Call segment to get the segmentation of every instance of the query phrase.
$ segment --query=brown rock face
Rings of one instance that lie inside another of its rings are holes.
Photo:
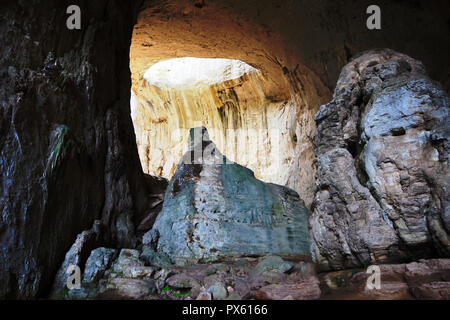
[[[382,263],[434,256],[448,257],[450,253],[449,214],[449,167],[448,163],[449,145],[449,98],[439,85],[428,78],[421,63],[405,55],[390,50],[370,51],[355,59],[344,68],[338,81],[332,102],[321,107],[316,116],[317,128],[314,140],[318,170],[317,175],[318,188],[313,205],[313,215],[310,221],[316,259],[324,269],[336,269],[362,266],[374,263]]]

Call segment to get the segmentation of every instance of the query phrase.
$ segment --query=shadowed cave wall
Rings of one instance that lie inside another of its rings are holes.
[[[242,60],[261,70],[265,78],[264,95],[273,101],[291,100],[296,112],[300,141],[315,131],[313,116],[321,104],[329,100],[340,70],[356,52],[375,47],[389,47],[423,61],[431,76],[449,89],[448,42],[448,17],[445,1],[422,2],[416,1],[379,1],[383,14],[383,30],[371,32],[365,28],[365,9],[370,2],[302,1],[204,1],[200,6],[191,1],[42,1],[7,1],[0,3],[0,52],[0,178],[0,246],[0,297],[15,298],[31,298],[43,295],[48,290],[56,271],[77,234],[92,227],[94,220],[100,220],[95,225],[100,230],[92,240],[92,248],[106,242],[109,246],[130,247],[135,245],[135,227],[148,213],[148,197],[156,182],[142,174],[130,112],[130,86],[139,84],[142,72],[152,64],[163,59],[186,56],[207,57],[218,56]],[[298,190],[304,198],[312,197],[312,151],[299,163],[300,173],[310,187]],[[66,28],[66,7],[71,4],[78,4],[82,11],[82,30],[72,32]],[[137,41],[130,65],[129,54],[133,31]],[[137,21],[139,28],[132,29]]]

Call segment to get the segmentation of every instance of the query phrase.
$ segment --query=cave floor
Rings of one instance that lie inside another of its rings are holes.
[[[422,260],[405,264],[397,264],[381,265],[380,288],[370,290],[366,287],[370,274],[364,269],[356,269],[317,273],[317,268],[315,264],[302,258],[291,257],[283,259],[277,256],[235,258],[213,263],[194,263],[183,266],[164,266],[144,265],[136,260],[134,264],[132,255],[124,261],[122,252],[115,264],[107,270],[100,281],[84,286],[84,291],[72,290],[63,299],[126,300],[309,300],[313,299],[332,300],[369,300],[450,299],[450,259],[438,259]],[[137,250],[126,250],[132,253]]]

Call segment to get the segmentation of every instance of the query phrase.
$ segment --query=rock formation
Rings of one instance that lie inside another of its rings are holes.
[[[369,274],[363,269],[354,269],[322,273],[317,274],[315,264],[296,259],[284,260],[278,256],[253,257],[226,259],[219,263],[205,264],[192,264],[182,267],[170,265],[163,268],[153,265],[145,265],[139,258],[140,252],[136,250],[122,249],[117,259],[117,250],[97,247],[90,255],[85,265],[81,288],[68,290],[65,286],[55,298],[72,300],[89,299],[152,300],[156,299],[191,300],[241,300],[252,299],[275,300],[345,299],[448,299],[450,295],[450,259],[436,259],[422,260],[406,264],[390,264],[380,265],[381,279],[380,288],[375,290],[367,288]]]
[[[190,128],[205,125],[220,150],[230,159],[254,171],[256,178],[268,182],[287,186],[302,194],[308,206],[312,200],[313,171],[307,169],[312,166],[313,155],[311,141],[307,137],[313,134],[315,127],[313,116],[316,110],[308,108],[301,113],[298,112],[298,99],[292,98],[279,101],[265,92],[267,78],[259,71],[235,60],[230,60],[213,74],[214,83],[200,83],[196,85],[178,85],[168,86],[163,80],[169,75],[159,72],[160,79],[147,75],[132,87],[131,111],[139,154],[144,172],[170,179],[174,174],[180,159],[185,152]],[[203,59],[201,63],[193,64],[191,69],[192,75],[209,70],[208,64],[216,65],[215,59]],[[229,79],[231,71],[235,71],[236,78]],[[326,101],[318,99],[316,106]],[[167,60],[159,63],[168,63],[173,60]],[[158,63],[151,67],[159,67]]]
[[[156,250],[166,253],[174,262],[181,264],[187,261],[214,261],[225,257],[273,254],[284,255],[309,255],[310,246],[308,228],[309,213],[296,192],[283,186],[263,183],[255,178],[252,171],[235,163],[231,162],[217,150],[204,127],[191,129],[189,139],[189,149],[183,157],[167,189],[163,207],[156,220],[152,232],[160,233]]]
[[[78,234],[90,229],[96,219],[101,220],[102,234],[95,245],[132,246],[136,241],[135,228],[148,213],[148,195],[153,194],[153,182],[147,185],[140,166],[129,111],[130,89],[131,84],[128,59],[133,23],[139,7],[139,0],[125,3],[117,1],[83,1],[83,20],[82,31],[73,31],[66,28],[66,3],[54,0],[31,3],[24,1],[3,1],[0,5],[0,44],[0,181],[0,298],[30,298],[46,295],[57,271]],[[96,246],[85,249],[88,253]]]
[[[339,78],[332,101],[322,106],[316,116],[317,130],[314,140],[318,171],[317,176],[318,190],[315,195],[311,225],[315,258],[324,269],[337,269],[439,256],[448,257],[450,253],[449,161],[449,127],[450,99],[439,85],[428,78],[421,63],[405,55],[389,50],[369,51],[353,60],[343,69]]]
[[[72,261],[83,265],[94,247],[136,247],[141,234],[150,228],[162,203],[159,196],[166,182],[143,174],[130,113],[130,89],[143,88],[142,78],[148,68],[164,59],[191,56],[205,58],[220,57],[240,60],[261,71],[256,81],[241,82],[244,86],[258,84],[266,102],[270,101],[271,112],[261,115],[268,104],[252,104],[259,124],[274,116],[286,130],[285,140],[296,146],[285,145],[291,159],[277,175],[290,176],[286,184],[296,190],[309,207],[314,197],[315,170],[312,166],[314,151],[311,139],[316,127],[313,117],[320,105],[331,99],[331,91],[342,68],[354,53],[374,47],[390,47],[423,61],[432,77],[449,89],[448,42],[448,0],[414,2],[383,0],[377,2],[383,9],[383,28],[376,31],[365,29],[365,11],[370,1],[345,2],[331,0],[297,1],[247,0],[205,1],[199,6],[189,0],[154,1],[74,0],[69,3],[81,6],[81,30],[66,29],[68,2],[55,0],[2,0],[0,6],[0,183],[0,298],[23,299],[47,297],[59,268]],[[367,188],[378,204],[389,211],[385,216],[398,231],[388,233],[383,245],[400,238],[416,251],[430,252],[430,242],[436,251],[445,252],[445,234],[441,226],[448,222],[448,210],[439,214],[439,198],[443,209],[446,191],[439,179],[411,171],[411,181],[401,178],[406,184],[401,190],[390,185],[384,190],[379,179],[381,167],[369,165],[375,153],[367,149],[367,156],[360,156],[373,171],[358,180],[370,180],[374,188]],[[130,295],[139,298],[154,289],[153,282],[137,280],[129,284],[118,277],[110,286],[138,286]],[[416,210],[407,185],[418,189],[418,207],[429,204],[426,227],[407,212]],[[317,255],[322,262],[331,258],[327,250],[335,244],[321,242],[330,229],[321,229],[324,236],[316,242],[323,250]],[[375,147],[370,141],[379,140],[378,133],[368,130],[362,136],[367,145]],[[440,158],[444,153],[438,132],[431,138]],[[324,224],[335,230],[345,230],[342,225],[337,226],[324,214]],[[388,255],[406,252],[395,245],[386,250]],[[350,235],[361,228],[359,219],[357,224],[350,223]],[[350,258],[359,246],[353,247],[344,249]],[[392,127],[395,140],[404,131]],[[366,114],[369,122],[376,115],[377,106],[372,114]],[[134,90],[138,100],[147,94]],[[226,102],[232,94],[234,88],[225,93]],[[322,169],[320,181],[324,181],[326,172]],[[366,206],[377,206],[371,199]],[[323,183],[318,196],[324,195]],[[401,204],[404,191],[406,204]],[[412,201],[409,209],[403,206]],[[339,268],[347,263],[336,263]]]
[[[329,101],[339,74],[352,55],[371,48],[388,47],[407,53],[424,62],[433,79],[439,80],[448,91],[450,87],[448,66],[437,61],[446,61],[450,46],[450,41],[442,41],[442,30],[448,30],[448,5],[445,0],[407,2],[384,0],[376,2],[383,10],[383,25],[381,30],[372,31],[366,28],[366,10],[371,1],[335,1],[319,0],[277,1],[251,0],[203,1],[199,7],[191,0],[146,1],[141,9],[133,33],[130,51],[130,67],[132,75],[132,89],[137,103],[134,121],[142,166],[145,172],[171,178],[184,151],[189,128],[202,125],[208,127],[210,136],[227,157],[254,171],[256,177],[264,181],[283,185],[296,190],[309,209],[313,200],[315,187],[314,150],[311,139],[316,128],[313,118],[319,107]],[[257,74],[249,75],[230,81],[223,81],[199,90],[176,90],[152,86],[144,77],[148,69],[161,61],[184,57],[237,59],[259,70]],[[244,142],[237,137],[253,132],[258,132],[258,139],[252,138]],[[236,130],[237,134],[230,134],[227,129]],[[178,129],[180,134],[172,135]]]
[[[450,297],[450,259],[430,259],[404,264],[392,264],[380,265],[381,281],[379,289],[375,290],[367,288],[368,279],[370,275],[364,270],[355,269],[323,273],[319,276],[322,292],[322,298],[326,299],[377,300],[410,300],[414,299],[425,300],[448,300]]]

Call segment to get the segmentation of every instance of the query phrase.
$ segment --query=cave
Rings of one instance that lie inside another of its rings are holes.
[[[186,148],[189,129],[201,126],[207,127],[211,138],[228,158],[253,170],[257,178],[267,182],[276,183],[295,188],[299,192],[303,184],[292,180],[292,172],[300,171],[299,164],[292,161],[297,141],[297,134],[291,124],[296,122],[295,104],[290,99],[283,101],[272,101],[267,98],[263,89],[265,80],[260,71],[238,60],[214,58],[176,58],[161,61],[148,68],[139,84],[132,89],[130,105],[139,154],[144,173],[164,177],[170,181]]]
[[[152,6],[141,11],[134,26],[130,52],[130,68],[132,76],[132,117],[136,135],[139,155],[144,172],[170,179],[173,174],[185,148],[189,129],[204,125],[218,148],[230,159],[253,170],[257,178],[267,182],[284,185],[297,191],[309,207],[312,203],[314,178],[312,136],[316,127],[312,117],[331,94],[315,73],[299,63],[290,71],[277,54],[287,46],[281,39],[275,44],[272,37],[262,30],[253,21],[234,22],[239,16],[220,17],[221,22],[212,26],[211,20],[215,11],[215,5],[198,7],[186,4],[174,5],[157,9]],[[196,90],[185,86],[168,84],[166,80],[151,82],[151,72],[155,73],[154,77],[177,77],[176,66],[167,65],[171,62],[181,62],[187,59],[181,72],[185,75],[190,72],[198,75],[201,69],[217,80],[205,80],[209,85],[197,86]],[[169,12],[182,20],[174,22],[166,16]],[[258,34],[258,37],[243,37],[244,33]],[[165,76],[161,71],[171,67],[171,73]],[[223,74],[213,74],[215,64]],[[223,41],[216,35],[226,35],[227,39]],[[187,62],[199,64],[191,67],[186,66]],[[218,64],[220,61],[231,63],[227,66]],[[154,10],[161,10],[155,19]],[[233,65],[231,61],[240,61]],[[232,77],[227,72],[237,75]]]
[[[366,28],[368,2],[231,0],[71,1],[81,8],[81,28],[66,28],[68,2],[52,0],[29,3],[5,1],[0,5],[0,52],[0,178],[0,299],[190,299],[346,299],[449,299],[450,235],[448,180],[449,122],[448,7],[447,1],[378,1],[383,16],[381,30]],[[366,289],[367,267],[376,265],[398,285],[398,291]],[[219,166],[183,162],[196,148],[214,147],[212,157],[231,161]],[[73,266],[80,268],[81,288],[68,288],[69,270]],[[194,139],[198,129],[202,138],[200,145]]]

